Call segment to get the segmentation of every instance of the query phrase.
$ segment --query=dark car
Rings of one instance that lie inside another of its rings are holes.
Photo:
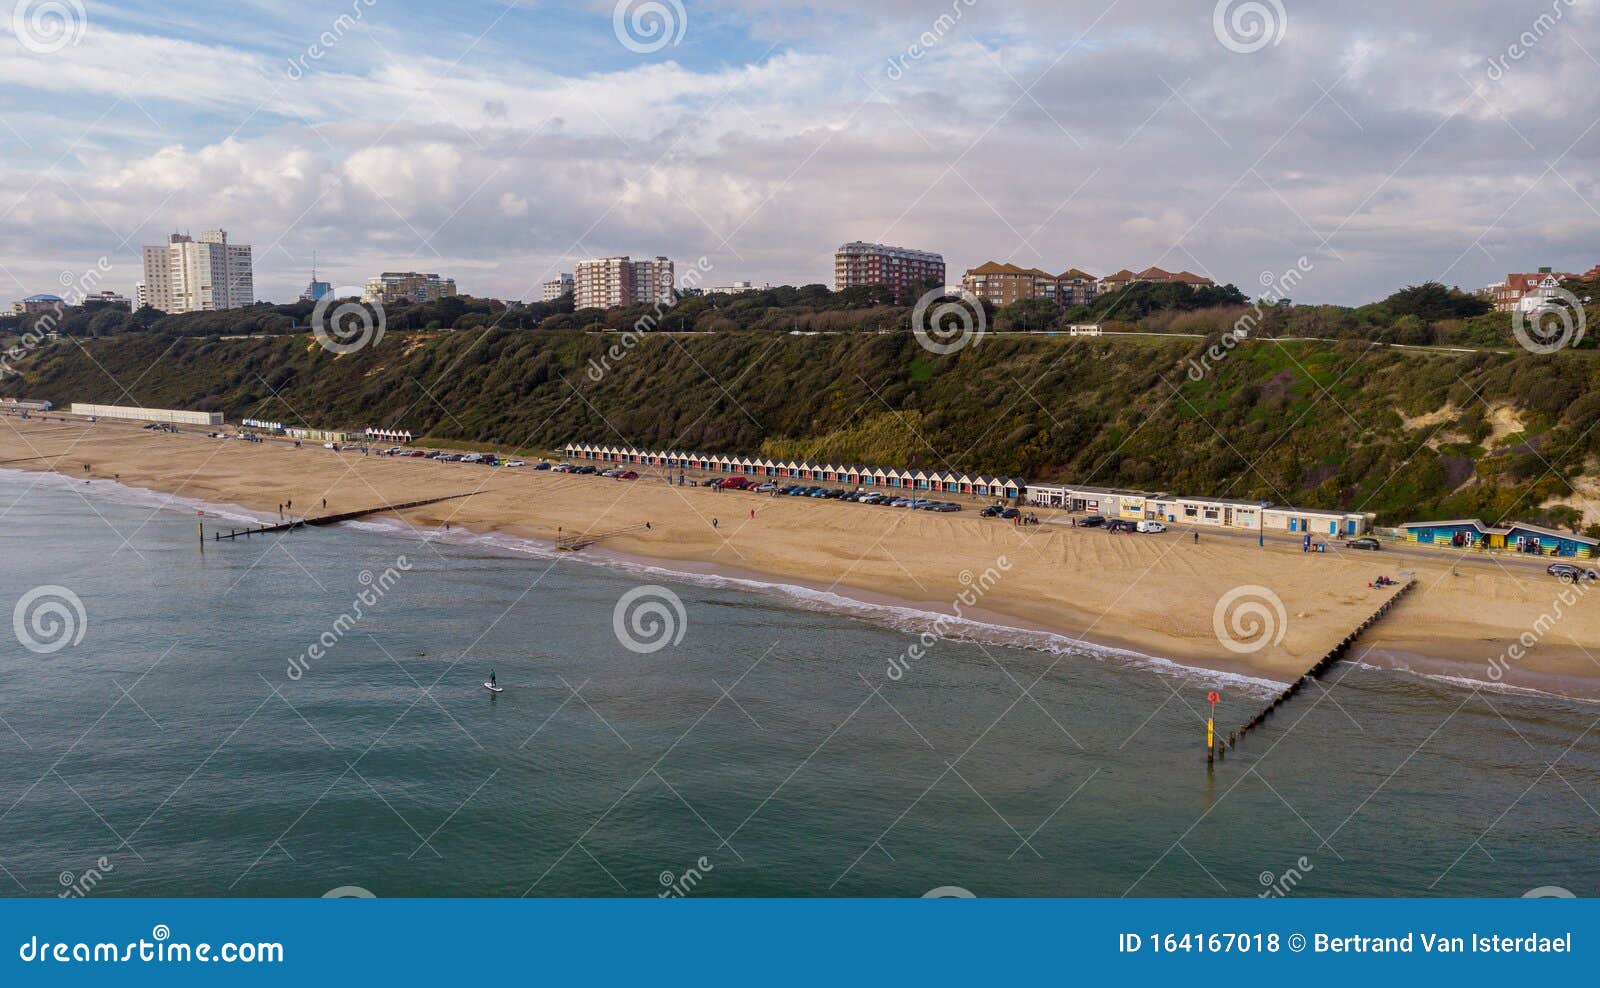
[[[1104,525],[1106,521],[1103,517],[1096,515],[1091,515],[1078,520],[1078,527],[1086,527],[1090,528],[1097,527]]]
[[[1009,520],[1014,519],[1020,516],[1020,511],[1015,508],[1006,508],[1000,512],[999,517]]]
[[[1593,569],[1586,570],[1572,564],[1564,563],[1552,563],[1547,568],[1547,573],[1556,577],[1563,582],[1570,583],[1580,580],[1600,580],[1600,572]]]
[[[1382,547],[1380,542],[1376,538],[1366,537],[1351,540],[1346,543],[1346,548],[1371,551],[1380,551]]]

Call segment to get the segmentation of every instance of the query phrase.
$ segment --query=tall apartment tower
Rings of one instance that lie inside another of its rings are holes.
[[[636,261],[626,256],[579,261],[576,266],[574,280],[574,303],[577,308],[604,308],[640,304],[671,304],[676,298],[674,263],[664,256]]]
[[[887,287],[899,298],[915,297],[930,285],[943,286],[945,278],[945,264],[941,254],[932,252],[859,241],[844,244],[837,249],[835,256],[835,291],[854,287],[877,286]]]
[[[675,299],[675,274],[673,261],[663,256],[658,256],[653,259],[634,261],[635,303],[671,305]]]
[[[143,262],[145,303],[170,314],[222,310],[243,307],[254,303],[252,248],[248,245],[228,244],[226,230],[204,231],[198,241],[185,234],[171,234],[166,245],[143,247]]]

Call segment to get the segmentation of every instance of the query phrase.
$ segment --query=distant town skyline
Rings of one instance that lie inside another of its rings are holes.
[[[467,294],[529,301],[580,259],[611,256],[703,257],[732,280],[779,284],[833,283],[833,251],[849,240],[901,244],[944,255],[950,281],[987,261],[1105,276],[1125,267],[1187,271],[1255,293],[1268,276],[1313,261],[1296,300],[1358,304],[1424,280],[1476,288],[1538,266],[1581,271],[1593,265],[1600,137],[1589,126],[1600,18],[1578,5],[1538,22],[1548,3],[1286,4],[1260,36],[1241,36],[1205,2],[879,3],[718,0],[688,4],[680,32],[649,41],[618,34],[609,3],[528,6],[469,1],[443,9],[410,0],[317,13],[251,6],[219,23],[200,2],[93,4],[69,44],[0,45],[0,282],[11,299],[49,292],[107,258],[104,282],[129,295],[140,278],[139,248],[191,223],[220,225],[254,248],[255,298],[291,302],[306,288],[316,249],[319,280],[355,287],[382,270],[448,271]]]

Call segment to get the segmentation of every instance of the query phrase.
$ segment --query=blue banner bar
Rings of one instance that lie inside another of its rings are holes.
[[[1196,984],[1238,985],[1238,976],[1292,979],[1292,984],[1350,984],[1355,977],[1451,977],[1452,987],[1469,981],[1571,977],[1570,985],[1593,981],[1600,910],[1595,900],[754,900],[157,900],[15,901],[0,903],[1,982],[11,985],[99,979],[163,984],[241,980],[322,984],[343,976],[369,984],[490,976],[534,983],[709,985],[880,983],[1005,984],[1022,977],[1069,983],[1088,977],[1203,979]]]

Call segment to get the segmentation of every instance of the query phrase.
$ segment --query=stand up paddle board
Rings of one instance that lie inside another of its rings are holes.
[[[494,693],[503,692],[503,688],[486,681],[483,684],[484,688]]]

